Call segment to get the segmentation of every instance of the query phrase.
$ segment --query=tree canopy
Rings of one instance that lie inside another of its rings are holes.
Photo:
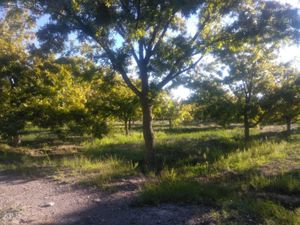
[[[193,69],[207,54],[222,50],[237,51],[248,43],[250,45],[272,43],[277,43],[282,40],[298,39],[300,26],[299,13],[288,5],[283,5],[275,1],[261,1],[257,0],[243,1],[232,0],[228,1],[192,0],[179,1],[175,0],[161,1],[131,0],[127,1],[119,0],[84,1],[80,0],[46,1],[47,0],[9,1],[5,0],[4,4],[15,4],[17,8],[25,7],[31,10],[32,14],[39,15],[49,15],[49,20],[37,33],[43,53],[50,52],[61,52],[64,48],[71,35],[76,35],[78,41],[83,45],[89,46],[89,53],[96,62],[103,65],[108,65],[121,75],[127,85],[138,97],[140,101],[143,115],[143,129],[145,144],[145,162],[149,164],[153,163],[155,158],[154,143],[154,136],[152,126],[152,108],[154,101],[160,90],[170,82]],[[192,29],[188,22],[192,18],[196,18],[196,23]],[[133,82],[138,78],[140,82]]]

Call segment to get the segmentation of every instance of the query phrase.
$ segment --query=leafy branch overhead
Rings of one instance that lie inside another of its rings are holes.
[[[128,85],[136,94],[141,95],[142,91],[131,82],[129,75],[129,61],[134,60],[138,70],[139,78],[153,78],[150,87],[161,88],[166,85],[169,81],[193,68],[204,55],[216,48],[221,48],[225,45],[231,45],[237,47],[242,43],[246,41],[258,42],[273,41],[292,36],[298,36],[300,27],[299,16],[296,9],[292,9],[275,2],[253,1],[239,1],[235,0],[227,1],[180,1],[176,0],[166,1],[144,1],[140,0],[130,1],[116,1],[111,0],[101,1],[83,1],[79,0],[51,1],[36,0],[28,2],[34,9],[51,15],[50,22],[41,29],[38,34],[44,48],[49,48],[54,51],[62,50],[64,41],[68,38],[69,33],[76,32],[81,41],[96,42],[99,48],[98,53],[109,60],[113,68],[121,74]],[[192,16],[197,18],[196,30],[191,33],[185,19]]]

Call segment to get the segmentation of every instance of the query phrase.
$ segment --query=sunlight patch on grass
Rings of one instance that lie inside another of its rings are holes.
[[[215,130],[199,131],[187,133],[168,133],[160,131],[155,132],[155,140],[158,144],[162,142],[164,143],[169,141],[171,142],[175,142],[186,139],[188,140],[199,139],[203,139],[221,138],[219,137],[227,138],[231,138],[240,134],[242,130],[238,129],[234,129],[230,130],[226,129],[217,129]],[[128,136],[118,133],[111,134],[101,139],[96,139],[91,142],[84,142],[83,145],[86,148],[95,148],[100,147],[105,145],[120,144],[143,144],[143,136],[141,132],[131,132]]]
[[[252,176],[249,182],[249,186],[257,191],[266,191],[279,193],[286,194],[292,194],[299,195],[300,193],[300,173],[299,171],[297,172],[289,173],[276,176],[272,176],[268,177],[260,175]]]
[[[236,151],[231,153],[226,157],[222,157],[215,163],[214,163],[213,167],[219,170],[242,171],[253,168],[258,167],[274,159],[284,158],[286,155],[285,150],[287,147],[287,143],[283,141],[279,143],[273,142],[254,143],[251,148]]]
[[[205,155],[211,158],[213,157],[217,160],[211,162],[209,161],[205,161],[202,163],[198,163],[195,165],[186,165],[176,169],[177,171],[186,177],[195,177],[204,176],[209,177],[223,174],[225,172],[243,173],[243,172],[257,168],[273,160],[277,159],[281,159],[287,156],[286,151],[288,147],[288,143],[284,141],[278,143],[270,141],[266,141],[262,143],[260,142],[255,142],[251,144],[251,147],[240,149],[233,150],[227,154],[225,150],[219,149],[209,149],[215,151],[212,153],[208,153]]]
[[[280,224],[285,225],[298,225],[300,216],[300,208],[293,210],[289,210],[269,200],[255,199],[245,199],[243,200],[238,200],[232,203],[229,207],[230,208],[237,210],[237,212],[245,218],[245,216],[249,215],[257,221],[256,224],[271,225],[276,225]]]
[[[132,163],[121,160],[113,157],[101,160],[92,160],[88,158],[83,156],[71,158],[63,158],[62,160],[55,162],[59,174],[58,179],[63,179],[67,178],[70,174],[81,182],[96,185],[100,187],[104,184],[114,179],[119,178],[124,178],[133,175],[137,174],[137,164]]]

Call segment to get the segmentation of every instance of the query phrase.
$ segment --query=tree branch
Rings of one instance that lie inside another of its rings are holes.
[[[103,42],[99,41],[97,37],[96,38],[95,33],[93,30],[88,24],[84,24],[79,17],[74,14],[73,15],[77,23],[73,24],[73,25],[78,26],[86,33],[93,38],[96,43],[98,43],[105,52],[107,54],[108,58],[111,62],[113,69],[120,73],[123,79],[128,86],[137,96],[141,97],[141,91],[139,91],[137,87],[131,81],[123,67],[118,62],[115,56],[115,53]]]
[[[180,75],[181,74],[193,68],[202,60],[205,55],[201,55],[195,62],[186,67],[186,68],[179,71],[175,73],[173,72],[168,74],[157,86],[157,88],[160,90],[161,89],[169,82],[173,79]]]

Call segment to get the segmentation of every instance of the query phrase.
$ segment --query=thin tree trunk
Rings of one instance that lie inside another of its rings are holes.
[[[172,129],[173,128],[172,119],[169,119],[169,129]]]
[[[287,118],[286,121],[287,130],[286,131],[287,136],[290,136],[291,132],[291,119]]]
[[[12,141],[11,142],[14,147],[16,147],[21,144],[21,136],[18,134],[12,137]]]
[[[126,118],[124,121],[124,126],[126,137],[129,133],[128,128],[128,121]]]
[[[132,128],[132,119],[130,118],[128,122],[128,129],[131,130]]]
[[[154,134],[152,124],[152,107],[147,100],[148,99],[142,99],[141,102],[142,106],[143,118],[143,135],[145,143],[145,153],[144,158],[146,166],[149,167],[153,166],[155,161],[155,157],[154,140]]]
[[[248,119],[245,119],[244,117],[244,138],[246,142],[248,142],[250,137],[250,128],[249,124]]]
[[[250,127],[248,113],[249,111],[249,107],[250,99],[246,97],[246,104],[244,110],[244,136],[245,142],[248,142],[250,137]]]

